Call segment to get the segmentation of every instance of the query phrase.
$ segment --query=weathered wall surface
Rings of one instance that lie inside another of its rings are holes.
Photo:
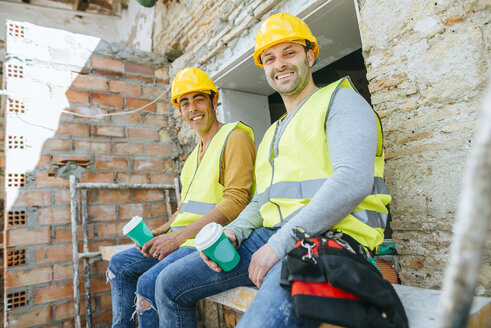
[[[80,172],[82,182],[131,183],[172,183],[176,174],[175,161],[180,149],[169,128],[170,117],[166,97],[151,105],[153,100],[169,87],[164,59],[160,56],[108,43],[97,38],[27,24],[11,22],[14,29],[7,42],[5,68],[6,87],[9,94],[4,110],[6,119],[6,183],[5,273],[6,321],[9,327],[71,326],[73,322],[72,251],[71,242],[69,172]],[[131,190],[115,191],[100,190],[88,192],[89,240],[90,251],[97,251],[99,246],[130,243],[129,239],[122,236],[121,228],[133,215],[140,215],[152,226],[161,225],[168,217],[162,191]],[[111,320],[111,298],[105,275],[107,263],[100,261],[91,265],[94,324],[107,326]],[[131,111],[148,104],[143,110],[127,115],[95,117],[77,117],[70,114],[97,115]]]
[[[394,199],[392,203],[394,238],[401,256],[401,280],[406,284],[435,288],[440,286],[446,262],[447,253],[465,162],[479,115],[479,106],[489,74],[490,52],[489,0],[478,0],[458,2],[448,0],[395,2],[380,0],[363,0],[359,2],[360,14],[360,28],[372,102],[383,119],[387,164],[387,180]],[[295,13],[306,6],[302,1],[294,4],[289,1],[251,1],[190,1],[185,3],[174,1],[157,4],[153,37],[153,51],[168,55],[173,61],[170,66],[170,78],[182,67],[193,65],[200,66],[212,74],[231,58],[248,52],[252,44],[260,21],[274,13],[284,11]],[[488,251],[484,262],[478,294],[490,294],[491,276],[491,255]],[[184,145],[185,154],[195,142],[194,135],[178,118],[175,127],[179,132],[179,142]]]
[[[385,137],[386,163],[386,176],[393,199],[391,206],[394,235],[402,267],[400,278],[404,284],[433,288],[439,287],[446,264],[448,251],[465,162],[473,140],[473,133],[477,125],[480,106],[490,72],[491,29],[489,23],[491,13],[489,1],[401,1],[368,0],[360,2],[360,26],[363,42],[363,49],[374,107],[383,119]],[[491,294],[491,249],[488,246],[477,294]]]

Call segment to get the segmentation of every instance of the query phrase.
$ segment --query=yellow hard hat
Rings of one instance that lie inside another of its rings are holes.
[[[171,103],[176,106],[179,107],[178,101],[179,97],[187,93],[200,91],[199,92],[211,93],[212,91],[218,94],[218,90],[211,78],[203,71],[201,69],[194,67],[189,67],[179,71],[173,81],[171,89]]]
[[[268,18],[262,23],[256,36],[255,43],[254,61],[256,65],[262,68],[261,55],[267,48],[283,42],[288,42],[300,40],[308,40],[310,43],[316,59],[319,54],[319,47],[316,39],[307,25],[299,18],[287,13],[279,13]]]

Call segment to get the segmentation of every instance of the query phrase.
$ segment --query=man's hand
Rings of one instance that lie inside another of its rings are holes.
[[[203,260],[210,268],[211,269],[216,272],[221,272],[222,270],[217,264],[217,263],[211,260],[206,254],[201,251],[199,252],[200,256]],[[237,240],[235,235],[231,230],[225,229],[224,232],[235,248],[237,247]]]
[[[265,276],[274,265],[280,260],[267,243],[258,250],[252,256],[248,271],[250,280],[259,288],[261,285]]]
[[[143,245],[141,251],[144,256],[158,258],[159,261],[179,248],[180,244],[173,232],[172,233],[164,234],[155,237]]]

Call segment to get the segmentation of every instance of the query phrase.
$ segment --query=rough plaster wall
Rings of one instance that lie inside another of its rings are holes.
[[[374,107],[383,119],[385,136],[386,164],[386,175],[389,189],[394,197],[391,206],[393,218],[392,228],[402,267],[400,278],[404,284],[433,288],[440,287],[447,259],[448,248],[452,235],[452,227],[466,158],[471,147],[482,98],[490,72],[490,0],[460,1],[441,0],[425,1],[403,1],[367,0],[360,2],[360,26],[363,42],[363,49]],[[491,295],[491,254],[488,246],[477,294]]]
[[[153,52],[167,55],[172,59],[177,58],[171,64],[169,73],[171,80],[180,69],[190,66],[199,66],[211,75],[252,49],[256,33],[262,19],[279,12],[289,12],[293,14],[298,14],[303,10],[320,5],[324,1],[292,0],[265,0],[202,1],[192,0],[187,2],[171,1],[164,3],[158,2],[156,6],[154,31],[153,36]],[[189,153],[196,142],[196,134],[181,120],[177,119],[180,115],[177,109],[174,113],[176,120],[175,128],[178,133],[179,142],[183,145],[184,154]]]

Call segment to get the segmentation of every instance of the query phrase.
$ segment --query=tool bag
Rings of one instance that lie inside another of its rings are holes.
[[[349,236],[337,231],[330,231],[324,236],[310,238],[306,235],[297,242],[296,246],[282,263],[281,286],[291,290],[293,307],[298,317],[317,320],[322,322],[354,328],[401,328],[408,327],[408,321],[402,304],[392,285],[384,279],[379,271],[374,265],[367,261],[369,251]],[[293,235],[298,237],[298,231],[303,229],[297,227]]]

